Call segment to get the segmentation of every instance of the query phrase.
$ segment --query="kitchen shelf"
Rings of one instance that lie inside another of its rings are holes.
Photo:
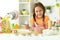
[[[29,15],[18,15],[21,16],[31,16]]]
[[[30,4],[30,2],[19,2],[19,4]]]
[[[29,1],[27,0],[28,2],[26,2],[26,0],[21,0],[19,1],[19,12],[21,12],[19,13],[19,23],[20,23],[20,25],[23,25],[25,22],[28,22],[29,25],[29,20],[30,20],[30,12],[31,12],[30,9],[32,8],[30,7],[31,4],[30,3],[31,1],[30,0]],[[27,14],[24,14],[24,13],[26,10]],[[24,11],[25,8],[25,11]],[[22,11],[23,11],[23,12]],[[22,12],[22,13],[21,13]]]
[[[32,1],[33,0],[29,0],[27,3],[26,0],[19,0],[19,24],[22,25],[23,25],[27,22],[30,26],[30,19],[32,12],[32,8],[33,6],[32,5],[34,4],[34,0]]]

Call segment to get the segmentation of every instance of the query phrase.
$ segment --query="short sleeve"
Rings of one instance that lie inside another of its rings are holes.
[[[33,27],[34,23],[34,20],[32,16],[30,19],[30,23]]]
[[[45,22],[47,25],[49,20],[50,20],[48,16],[45,16]]]

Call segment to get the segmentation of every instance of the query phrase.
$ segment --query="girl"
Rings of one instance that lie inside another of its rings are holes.
[[[49,20],[48,16],[45,15],[45,8],[42,3],[38,2],[39,3],[35,3],[33,9],[33,17],[31,17],[30,21],[34,29],[34,31],[40,33],[43,29],[47,29],[48,27],[47,28],[48,20]]]

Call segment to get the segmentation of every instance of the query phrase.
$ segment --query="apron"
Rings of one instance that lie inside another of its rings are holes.
[[[47,29],[46,25],[45,25],[43,21],[39,26],[35,21],[34,23],[34,27],[38,27],[40,28],[44,27],[42,28]]]
[[[39,25],[35,22],[34,23],[34,31],[40,33],[42,33],[42,30],[47,29],[47,28],[44,23],[43,21],[43,23]]]

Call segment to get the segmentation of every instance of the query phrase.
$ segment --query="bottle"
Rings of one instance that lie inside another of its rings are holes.
[[[3,27],[2,31],[5,33],[11,33],[12,32],[10,26],[10,22],[9,17],[5,17],[4,19],[3,17],[2,23],[2,27]]]

